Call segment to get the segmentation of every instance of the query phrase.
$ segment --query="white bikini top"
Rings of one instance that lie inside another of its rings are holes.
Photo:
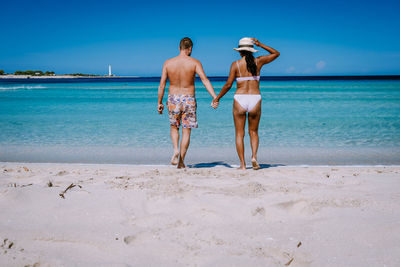
[[[240,70],[239,65],[237,60],[236,62],[238,69],[240,77],[236,77],[236,81],[242,81],[255,80],[259,81],[260,80],[260,76],[255,76],[241,77],[241,73]],[[257,65],[257,59],[256,57],[255,62]]]

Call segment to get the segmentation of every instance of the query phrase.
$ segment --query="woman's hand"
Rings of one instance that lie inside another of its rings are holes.
[[[264,49],[270,53],[271,53],[270,55],[262,56],[257,57],[258,61],[261,65],[262,66],[271,62],[277,58],[280,54],[278,51],[260,42],[255,38],[251,38],[253,42],[253,44],[259,47]]]
[[[253,41],[254,45],[259,46],[260,46],[260,42],[255,38],[251,38]]]

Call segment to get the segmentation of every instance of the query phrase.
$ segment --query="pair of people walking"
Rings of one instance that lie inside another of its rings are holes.
[[[242,38],[239,42],[239,46],[234,49],[240,53],[241,59],[232,63],[227,81],[217,96],[210,82],[206,76],[200,62],[191,56],[193,44],[190,38],[186,37],[180,41],[180,54],[176,57],[169,59],[164,63],[158,93],[158,111],[161,115],[165,106],[162,104],[167,78],[169,81],[169,90],[167,103],[167,107],[169,115],[171,138],[174,150],[171,160],[171,164],[175,165],[179,168],[185,168],[184,160],[190,141],[191,128],[197,128],[196,111],[197,107],[195,95],[195,75],[197,74],[208,91],[213,98],[211,105],[215,109],[218,107],[220,99],[230,90],[235,80],[237,83],[237,89],[234,96],[233,113],[235,127],[236,143],[236,147],[240,162],[240,169],[246,169],[246,165],[244,155],[244,141],[246,117],[248,118],[248,126],[251,144],[252,156],[251,162],[254,170],[260,168],[257,159],[257,154],[259,142],[258,130],[261,114],[261,96],[259,86],[261,68],[276,59],[280,54],[277,50],[263,44],[254,38]],[[271,54],[255,58],[252,53],[256,52],[254,45],[263,48]],[[182,135],[179,147],[179,127],[182,126]]]

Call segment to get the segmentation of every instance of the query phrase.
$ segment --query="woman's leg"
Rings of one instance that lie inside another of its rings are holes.
[[[233,114],[235,126],[236,146],[237,151],[240,161],[240,169],[246,169],[246,166],[244,156],[244,143],[243,141],[245,133],[246,112],[240,105],[236,100],[234,100],[233,107]]]
[[[253,169],[258,170],[256,169],[261,169],[257,161],[257,154],[259,143],[258,128],[261,115],[261,99],[254,108],[249,112],[248,117],[248,129],[250,138],[252,153],[252,161]]]

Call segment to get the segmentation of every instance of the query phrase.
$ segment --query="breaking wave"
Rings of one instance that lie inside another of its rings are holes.
[[[24,90],[41,89],[46,89],[47,87],[39,85],[20,85],[16,86],[0,86],[0,90],[4,91],[5,90]]]

